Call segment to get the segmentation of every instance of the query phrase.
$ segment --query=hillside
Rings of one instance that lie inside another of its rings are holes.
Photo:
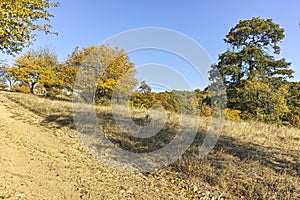
[[[214,150],[205,159],[198,159],[197,155],[198,147],[201,142],[205,128],[207,124],[207,119],[201,120],[199,131],[194,142],[189,149],[179,160],[165,168],[151,173],[144,173],[120,171],[112,169],[95,159],[82,143],[72,121],[72,102],[52,100],[31,95],[15,93],[0,92],[0,161],[0,199],[190,199],[194,198],[203,199],[300,199],[300,130],[298,129],[268,125],[256,122],[239,122],[227,121],[221,136]],[[113,124],[107,124],[111,131],[107,138],[114,139],[118,136],[117,144],[126,149],[133,148],[131,143],[124,138],[120,137]],[[134,148],[139,148],[134,144]],[[109,111],[108,107],[105,111]]]

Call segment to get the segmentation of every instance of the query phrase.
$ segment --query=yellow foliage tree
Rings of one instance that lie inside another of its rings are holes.
[[[10,54],[14,54],[19,52],[25,47],[29,46],[32,42],[36,35],[32,32],[37,31],[42,31],[47,34],[52,32],[49,30],[53,27],[48,23],[43,23],[38,20],[43,20],[49,22],[53,15],[47,11],[52,7],[57,7],[59,3],[51,3],[50,0],[1,0],[0,3],[0,50],[4,53]]]
[[[57,55],[47,48],[36,50],[30,50],[25,54],[17,58],[14,69],[14,75],[17,80],[28,85],[30,88],[30,93],[34,93],[34,87],[39,83],[44,85],[48,90],[53,86],[58,83],[58,78],[56,72],[55,74],[55,70],[59,65]]]
[[[245,81],[244,88],[237,90],[243,97],[243,107],[241,115],[245,118],[254,118],[262,121],[277,122],[289,111],[285,97],[288,93],[288,85],[284,84],[275,89],[273,89],[271,85],[265,82],[260,81],[254,78]]]
[[[96,101],[100,102],[104,101],[106,102],[111,98],[114,91],[119,93],[121,97],[122,96],[129,92],[137,85],[137,81],[135,78],[135,73],[134,64],[130,60],[128,56],[125,51],[117,48],[112,49],[108,45],[104,44],[99,46],[90,46],[86,48],[80,49],[77,46],[66,62],[64,69],[66,73],[65,82],[71,89],[74,84],[77,77],[76,85],[76,89],[83,90],[93,89],[93,85],[96,84],[96,92],[95,90]],[[84,74],[89,77],[82,79],[80,83],[78,83],[78,77],[82,72],[86,72]]]

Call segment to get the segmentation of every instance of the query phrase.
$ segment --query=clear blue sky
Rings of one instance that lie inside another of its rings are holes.
[[[286,38],[280,45],[282,49],[281,57],[284,57],[288,61],[292,62],[292,69],[296,71],[294,80],[300,81],[300,29],[298,24],[300,20],[300,0],[294,0],[279,1],[275,0],[254,0],[248,1],[228,0],[224,1],[206,0],[153,0],[149,1],[143,0],[88,0],[84,1],[74,0],[60,0],[60,7],[50,10],[55,16],[52,20],[54,30],[59,32],[59,36],[55,36],[39,34],[37,41],[30,48],[36,48],[42,46],[48,46],[54,49],[59,56],[60,61],[64,61],[76,46],[84,47],[100,44],[108,38],[123,31],[134,28],[151,27],[159,27],[172,29],[187,35],[195,40],[204,47],[215,63],[219,54],[225,51],[227,47],[223,41],[224,37],[233,26],[241,19],[249,19],[253,17],[271,18],[285,29],[286,33]],[[148,54],[133,55],[132,60],[137,65],[151,62],[162,63],[174,66],[184,69],[184,62],[176,59],[168,62],[168,56],[161,56],[161,61],[157,52],[153,52],[149,51]],[[198,87],[197,82],[193,82],[193,87]],[[0,58],[5,58],[2,54]]]

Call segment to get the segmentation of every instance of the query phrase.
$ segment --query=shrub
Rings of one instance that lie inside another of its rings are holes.
[[[288,121],[289,123],[295,127],[296,127],[300,128],[300,116],[298,115],[293,114],[289,117]]]
[[[213,116],[212,115],[212,111],[211,107],[208,106],[204,104],[204,106],[203,104],[200,108],[200,116],[207,117]]]
[[[47,95],[52,97],[56,97],[57,96],[62,95],[62,89],[58,88],[52,88],[48,91]]]
[[[227,108],[225,110],[225,116],[227,120],[239,121],[241,120],[240,115],[241,112],[242,111],[233,109]]]
[[[30,93],[30,88],[28,87],[30,86],[17,84],[13,86],[13,91],[24,93]]]
[[[4,90],[7,89],[8,85],[4,83],[5,84],[0,84],[0,90]]]

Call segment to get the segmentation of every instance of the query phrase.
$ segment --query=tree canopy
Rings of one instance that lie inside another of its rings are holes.
[[[118,95],[124,95],[134,88],[137,84],[135,77],[135,73],[134,64],[130,60],[128,56],[124,50],[116,48],[111,48],[107,45],[104,44],[99,46],[91,46],[82,49],[76,48],[67,60],[66,63],[65,70],[70,72],[69,77],[65,80],[69,82],[69,85],[74,85],[75,78],[81,73],[77,72],[84,70],[90,73],[90,79],[96,81],[97,85],[96,92],[96,101],[103,101],[107,102],[112,96],[115,89],[118,90]],[[93,82],[86,82],[82,81],[81,83],[77,84],[77,89],[85,88],[86,89],[90,87],[89,83],[90,84],[96,84]]]
[[[285,94],[285,88],[286,80],[293,77],[293,71],[289,68],[291,64],[284,59],[275,59],[275,55],[279,55],[280,51],[279,43],[285,38],[284,29],[270,19],[252,18],[253,19],[242,20],[228,32],[224,40],[229,45],[229,49],[220,55],[218,63],[212,66],[210,73],[210,78],[214,83],[221,82],[226,89],[228,100],[228,108],[241,110],[246,118],[253,118],[267,120],[277,119],[282,116],[288,111],[285,99],[280,97]],[[221,76],[216,76],[217,73]],[[273,117],[268,117],[273,114]]]
[[[199,89],[192,91],[175,91],[153,92],[150,86],[143,80],[137,88],[138,82],[136,78],[134,65],[125,51],[116,47],[112,48],[105,44],[98,46],[90,46],[83,48],[76,47],[65,62],[59,63],[56,55],[52,50],[45,48],[30,50],[21,56],[17,57],[13,67],[1,62],[0,71],[0,89],[12,88],[17,91],[31,93],[40,89],[54,96],[66,90],[69,95],[72,91],[80,98],[90,99],[104,105],[111,104],[114,99],[117,104],[128,103],[135,107],[148,109],[152,107],[158,108],[157,105],[172,112],[181,112],[209,117],[216,113],[213,109],[214,105],[218,104],[216,96],[223,98],[226,94],[228,102],[226,108],[223,104],[218,111],[224,112],[227,119],[235,120],[246,119],[253,119],[268,122],[274,122],[285,123],[300,127],[300,84],[295,82],[290,82],[294,72],[290,68],[291,63],[280,57],[280,44],[285,36],[284,29],[270,19],[263,19],[255,17],[251,19],[241,20],[229,31],[224,40],[228,45],[228,49],[220,55],[216,64],[212,65],[209,73],[212,84],[203,91]],[[37,25],[40,19],[49,21],[52,16],[47,9],[58,5],[45,0],[14,0],[0,2],[0,11],[4,14],[0,18],[0,50],[5,53],[16,54],[31,43],[35,36],[33,32],[38,30],[50,33],[51,24]],[[80,76],[89,75],[85,79]]]
[[[36,84],[43,84],[44,87],[49,88],[53,85],[58,83],[58,78],[56,72],[55,74],[55,70],[59,65],[59,61],[58,63],[57,55],[48,48],[43,48],[45,49],[31,50],[25,54],[21,56],[16,59],[16,64],[14,72],[17,80],[22,82],[26,84],[30,87],[30,92],[33,93],[35,88]]]
[[[32,43],[36,36],[34,31],[42,31],[47,34],[55,33],[51,31],[52,26],[49,22],[53,16],[48,10],[49,8],[58,6],[58,3],[51,3],[50,0],[2,0],[0,3],[0,50],[4,53],[14,55],[12,54],[19,53],[24,47],[28,47]]]

